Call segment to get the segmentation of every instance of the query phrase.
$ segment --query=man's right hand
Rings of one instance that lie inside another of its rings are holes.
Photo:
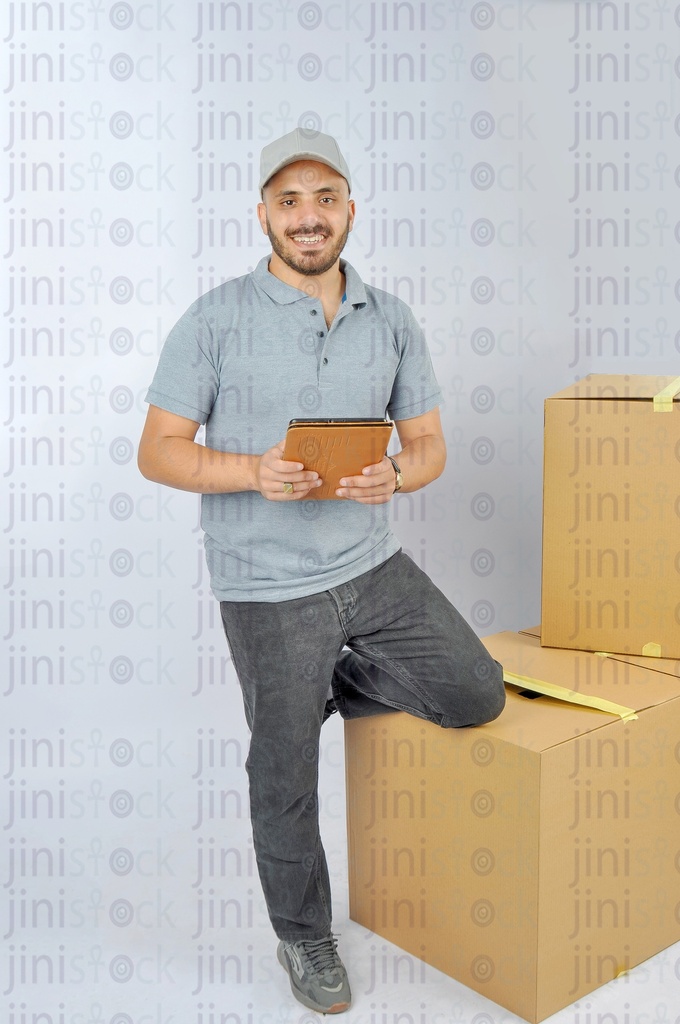
[[[305,470],[302,463],[283,460],[284,444],[283,440],[262,454],[256,464],[255,473],[257,488],[264,498],[275,501],[299,500],[307,495],[322,483],[316,472]],[[291,491],[289,485],[293,485]]]

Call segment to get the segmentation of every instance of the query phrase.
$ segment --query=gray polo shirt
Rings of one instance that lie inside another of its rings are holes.
[[[170,412],[206,424],[206,446],[223,451],[260,455],[285,437],[289,419],[362,417],[408,419],[434,409],[441,399],[423,334],[407,304],[393,296],[364,284],[349,263],[340,262],[346,278],[346,298],[328,330],[319,298],[284,283],[268,271],[269,256],[262,259],[252,273],[226,283],[199,298],[178,321],[166,340],[146,401]],[[253,491],[202,495],[202,524],[212,589],[219,601],[280,601],[307,596],[351,580],[392,556],[401,546],[389,528],[388,504],[363,505],[351,500],[272,502]]]

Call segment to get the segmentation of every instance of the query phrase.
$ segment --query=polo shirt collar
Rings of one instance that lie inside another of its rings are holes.
[[[342,271],[345,275],[346,281],[346,288],[345,290],[347,303],[356,308],[365,307],[367,300],[364,284],[359,275],[355,270],[348,262],[341,260],[340,265]]]
[[[289,304],[309,296],[303,291],[285,283],[268,271],[270,256],[268,255],[260,260],[254,269],[253,276],[256,282],[271,299],[280,304]],[[346,278],[346,300],[348,304],[356,308],[366,306],[366,294],[364,285],[359,275],[350,264],[341,259],[340,266]]]

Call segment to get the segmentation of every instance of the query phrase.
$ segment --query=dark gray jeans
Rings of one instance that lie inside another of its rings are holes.
[[[282,602],[221,602],[222,619],[242,691],[251,740],[246,766],[249,778],[251,815],[257,864],[271,921],[278,938],[288,941],[324,938],[331,930],[331,893],[326,860],[319,833],[317,784],[319,739],[329,683],[341,716],[346,719],[401,710],[445,727],[471,726],[491,721],[501,713],[505,699],[502,671],[455,608],[407,555],[400,551],[379,566],[345,584],[311,596]]]

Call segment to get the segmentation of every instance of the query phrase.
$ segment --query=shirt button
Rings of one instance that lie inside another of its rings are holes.
[[[311,309],[310,311],[310,315],[315,316],[317,315],[317,310],[315,309]]]
[[[328,359],[329,358],[325,357],[323,359],[323,365],[327,365],[328,363]]]
[[[323,338],[325,332],[321,331],[319,331],[318,330],[317,335],[319,338]]]

